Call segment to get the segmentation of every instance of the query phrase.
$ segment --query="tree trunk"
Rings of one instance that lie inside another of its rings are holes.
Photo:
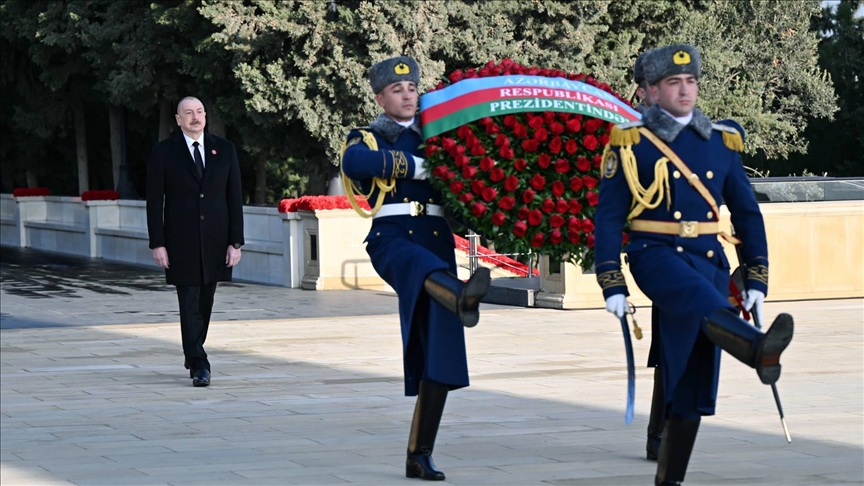
[[[210,133],[219,137],[226,138],[226,129],[225,124],[220,114],[219,110],[214,107],[216,106],[212,106],[207,112],[207,125]]]
[[[119,184],[121,157],[121,141],[122,119],[122,107],[111,105],[109,107],[109,118],[110,140],[112,164],[113,184],[112,188],[116,189]]]
[[[172,126],[176,121],[172,115],[172,109],[171,104],[168,100],[162,99],[159,106],[159,136],[158,140],[160,141],[164,140],[170,136],[170,131]]]
[[[254,205],[265,205],[267,196],[266,164],[267,158],[267,153],[262,151],[258,155],[256,162],[255,180],[256,180],[254,196]]]
[[[81,102],[73,104],[73,109],[75,133],[78,174],[78,191],[80,195],[89,190],[89,175],[87,143],[85,110]]]

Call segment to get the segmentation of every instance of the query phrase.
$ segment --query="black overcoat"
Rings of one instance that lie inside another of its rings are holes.
[[[239,162],[234,145],[230,141],[208,133],[204,133],[205,169],[203,178],[199,177],[194,161],[181,132],[154,145],[148,161],[146,194],[149,241],[150,248],[166,247],[170,266],[166,273],[167,284],[176,285],[202,285],[217,281],[231,281],[232,269],[226,267],[225,260],[228,246],[233,243],[244,244],[242,196]]]

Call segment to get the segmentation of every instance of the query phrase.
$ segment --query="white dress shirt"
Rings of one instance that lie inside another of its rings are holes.
[[[677,122],[685,126],[689,124],[692,119],[693,115],[692,111],[686,115],[682,117],[676,117],[669,112],[662,108],[659,109],[672,118]]]
[[[201,156],[202,162],[206,169],[206,159],[204,149],[203,132],[199,139],[195,140],[191,138],[184,132],[183,135],[187,145],[189,152],[192,157],[193,161],[195,160],[194,153],[194,148],[192,144],[197,141],[199,143],[198,148],[199,152]]]

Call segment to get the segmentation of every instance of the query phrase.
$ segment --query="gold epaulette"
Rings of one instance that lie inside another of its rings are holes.
[[[627,123],[613,126],[609,140],[609,145],[622,147],[625,146],[639,144],[640,138],[638,128],[644,124],[640,121]]]
[[[712,128],[721,132],[724,144],[729,149],[737,152],[741,152],[744,150],[742,136],[735,128],[721,124],[712,124]]]

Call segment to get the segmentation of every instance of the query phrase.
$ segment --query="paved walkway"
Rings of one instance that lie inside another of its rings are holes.
[[[20,484],[419,484],[404,478],[404,455],[414,400],[402,396],[400,345],[394,297],[370,292],[300,292],[259,286],[260,293],[277,292],[309,310],[308,315],[277,319],[245,318],[229,309],[225,287],[217,292],[217,309],[233,319],[212,323],[208,344],[214,375],[210,388],[193,388],[182,365],[179,326],[166,309],[176,301],[170,291],[138,289],[97,298],[78,288],[79,297],[23,295],[4,260],[2,287],[3,328],[0,341],[0,481],[4,486]],[[478,327],[467,331],[472,387],[451,393],[436,446],[435,460],[453,485],[652,485],[655,464],[644,460],[644,437],[650,398],[651,370],[638,368],[636,420],[629,427],[623,421],[626,386],[624,356],[618,324],[603,311],[561,311],[487,306]],[[687,485],[749,484],[768,485],[862,484],[864,477],[864,299],[766,304],[769,317],[786,310],[796,316],[796,337],[784,357],[784,373],[779,385],[794,443],[786,445],[769,388],[759,384],[754,372],[725,355],[717,416],[704,419],[687,479]],[[636,343],[636,361],[645,363],[649,336]],[[648,311],[636,314],[648,331]],[[111,315],[127,317],[114,324],[105,322]],[[124,305],[141,313],[122,314]],[[160,311],[169,322],[151,318]],[[88,318],[104,325],[84,325]],[[42,280],[58,274],[46,270]]]

